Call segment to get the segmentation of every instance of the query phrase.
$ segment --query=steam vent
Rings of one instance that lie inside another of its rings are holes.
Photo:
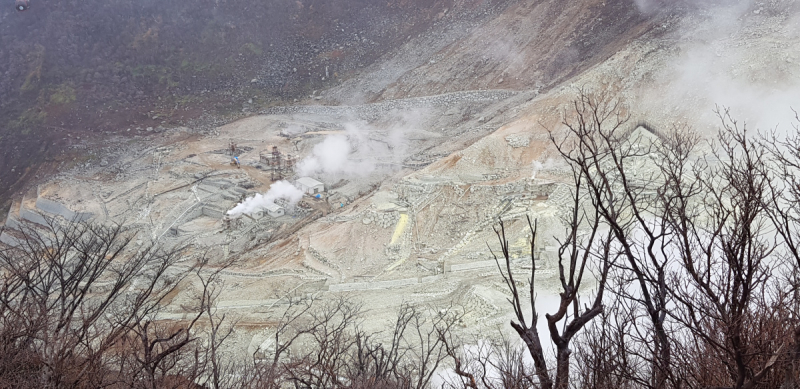
[[[532,388],[800,388],[799,250],[800,232],[800,119],[794,109],[800,109],[800,1],[580,0],[402,1],[128,2],[16,0],[0,10],[0,181],[4,225],[0,235],[0,336],[0,387],[196,387],[411,388],[502,388],[514,379]]]

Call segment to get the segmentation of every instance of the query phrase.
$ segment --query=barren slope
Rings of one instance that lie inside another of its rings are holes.
[[[579,88],[609,91],[628,102],[633,122],[643,119],[662,129],[680,121],[702,129],[712,128],[707,116],[717,98],[731,97],[730,88],[754,94],[746,102],[748,120],[766,122],[768,114],[798,97],[794,87],[800,73],[797,57],[781,48],[798,48],[797,14],[785,2],[744,6],[727,16],[711,10],[678,15],[644,17],[625,3],[521,1],[487,24],[421,35],[358,77],[305,103],[376,100],[376,104],[310,105],[269,109],[254,117],[222,127],[203,138],[170,131],[163,137],[169,148],[114,148],[106,166],[86,166],[63,175],[42,188],[37,195],[55,201],[54,192],[76,196],[59,200],[76,210],[123,217],[147,236],[173,243],[189,242],[197,253],[239,257],[238,266],[225,272],[226,288],[220,298],[220,308],[238,312],[253,328],[266,327],[277,298],[290,291],[334,296],[345,293],[362,300],[375,318],[364,325],[380,329],[401,302],[467,306],[464,331],[477,333],[507,321],[506,295],[486,246],[495,242],[491,226],[500,216],[506,221],[516,267],[526,266],[528,232],[525,215],[540,219],[541,287],[553,281],[555,254],[553,236],[561,233],[558,216],[563,211],[569,177],[559,164],[548,139],[548,130],[559,131],[563,110]],[[342,172],[315,175],[327,188],[327,202],[306,198],[309,207],[293,216],[241,218],[241,224],[224,227],[221,214],[246,196],[265,191],[271,180],[258,155],[274,144],[304,159],[329,137],[345,134],[362,143],[352,157],[353,162],[373,161],[376,168],[368,174]],[[404,126],[402,148],[377,148],[374,142],[386,143],[399,122]],[[243,168],[230,167],[225,151],[230,140],[238,142]],[[241,334],[244,347],[258,347],[264,334],[256,331]],[[697,79],[698,74],[728,84],[719,92]],[[37,206],[35,193],[17,205],[20,212]],[[711,58],[696,57],[710,48]],[[465,93],[438,93],[467,89]],[[183,314],[176,302],[175,315]]]
[[[565,2],[552,0],[538,1],[526,0],[515,3],[485,23],[479,25],[459,24],[447,24],[411,40],[393,54],[387,54],[385,60],[373,65],[365,75],[348,81],[328,93],[332,101],[347,101],[354,96],[376,99],[389,99],[473,89],[485,89],[546,90],[606,59],[644,33],[657,35],[662,31],[652,28],[670,16],[667,12],[644,16],[627,0]]]

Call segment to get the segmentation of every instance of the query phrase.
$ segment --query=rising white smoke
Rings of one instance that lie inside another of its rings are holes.
[[[277,181],[271,185],[267,193],[263,195],[259,194],[248,198],[226,213],[231,216],[236,216],[244,214],[251,214],[261,210],[274,203],[278,199],[286,199],[290,208],[299,202],[303,195],[303,192],[287,181]]]
[[[352,122],[345,125],[345,134],[335,134],[326,136],[322,142],[314,146],[311,153],[297,164],[296,171],[301,176],[335,176],[343,178],[368,176],[378,170],[380,164],[387,166],[399,166],[409,154],[408,135],[414,133],[425,113],[418,111],[406,111],[404,112],[394,112],[386,116],[392,123],[385,126],[377,127],[364,122]]]
[[[538,172],[544,168],[542,167],[544,167],[542,163],[538,161],[533,161],[532,164],[532,174],[531,179],[535,179]]]
[[[338,174],[362,176],[370,174],[375,168],[374,164],[369,161],[361,161],[356,159],[354,155],[353,139],[347,136],[338,134],[328,136],[320,143],[314,146],[311,154],[298,163],[297,167],[297,171],[301,176],[324,175],[334,175]]]
[[[532,163],[532,174],[531,179],[536,179],[539,174],[543,171],[547,172],[551,172],[555,169],[559,169],[557,170],[568,168],[568,165],[562,160],[551,158],[547,158],[543,163],[535,159]]]
[[[800,6],[781,3],[756,2],[751,0],[723,0],[716,2],[705,0],[685,0],[695,6],[675,28],[676,54],[663,68],[653,73],[656,87],[636,99],[649,113],[664,114],[678,121],[683,117],[688,119],[695,129],[710,135],[716,132],[720,122],[714,111],[716,105],[730,109],[731,114],[741,125],[746,124],[748,128],[765,130],[777,127],[779,131],[793,131],[789,124],[794,123],[794,114],[791,108],[800,106],[800,82],[797,77],[800,71],[797,53],[800,47]]]

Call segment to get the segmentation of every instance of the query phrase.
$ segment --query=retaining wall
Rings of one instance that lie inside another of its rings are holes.
[[[47,221],[42,215],[35,211],[28,209],[24,207],[21,207],[19,212],[20,218],[42,225],[47,225]]]
[[[94,215],[89,212],[74,212],[64,205],[58,202],[40,197],[36,199],[35,207],[39,210],[56,216],[60,216],[68,220],[83,221],[91,219]]]
[[[419,284],[419,278],[411,278],[409,279],[404,279],[383,281],[371,282],[361,282],[351,283],[335,284],[329,285],[329,291],[335,292],[344,291],[367,290],[382,289]]]
[[[462,264],[455,264],[448,266],[447,271],[463,271],[483,268],[492,267],[496,267],[496,262],[493,260],[487,260],[483,261],[479,261]]]
[[[74,212],[62,204],[55,201],[50,200],[43,198],[37,198],[35,205],[37,209],[55,215],[61,216],[71,221],[74,216],[75,216],[75,212]]]
[[[194,208],[187,212],[186,213],[182,218],[182,220],[177,221],[181,224],[184,224],[197,218],[204,215],[204,213],[202,207],[194,207]]]
[[[9,214],[7,218],[5,223],[5,227],[12,229],[17,229],[20,225],[18,220],[14,217],[13,217]]]
[[[333,292],[348,291],[357,291],[382,289],[428,283],[438,281],[442,279],[442,275],[434,275],[425,277],[383,281],[369,282],[360,282],[336,284],[329,285],[328,290]]]
[[[20,243],[18,239],[11,235],[5,232],[1,232],[3,233],[0,233],[0,242],[14,247],[19,246]]]
[[[215,207],[207,206],[203,206],[202,209],[202,214],[209,217],[217,219],[222,219],[226,212]]]

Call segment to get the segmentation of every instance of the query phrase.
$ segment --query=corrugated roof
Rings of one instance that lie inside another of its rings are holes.
[[[283,209],[284,208],[274,203],[272,203],[265,206],[265,210],[266,209],[271,212],[275,212]]]
[[[298,183],[307,187],[312,187],[322,185],[324,184],[310,177],[302,177],[297,179],[297,183]]]

